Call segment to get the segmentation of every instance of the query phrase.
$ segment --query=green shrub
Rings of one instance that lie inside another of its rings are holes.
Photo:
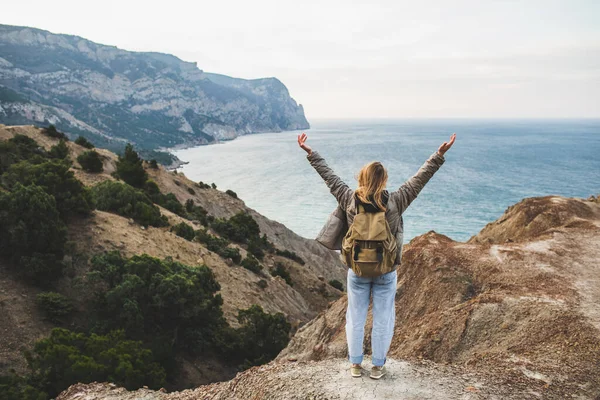
[[[341,291],[344,291],[344,287],[342,283],[338,280],[330,280],[329,283],[331,286]]]
[[[44,283],[60,276],[62,269],[61,262],[66,241],[66,227],[60,216],[54,197],[45,192],[41,187],[35,185],[25,186],[18,183],[13,188],[12,192],[0,192],[0,254],[11,258],[19,267],[19,273],[28,279],[36,283]]]
[[[145,385],[152,389],[158,389],[165,384],[166,376],[164,369],[155,361],[152,351],[143,347],[141,342],[126,339],[123,331],[117,330],[104,335],[76,333],[63,328],[54,328],[49,337],[38,341],[35,345],[33,351],[27,355],[27,360],[32,373],[32,380],[39,383],[40,388],[52,397],[56,396],[71,385],[79,382],[84,383],[109,381],[130,390],[138,389]]]
[[[79,136],[75,141],[75,143],[85,148],[89,149],[93,149],[95,146],[87,139],[83,136]]]
[[[156,159],[152,159],[150,162],[150,168],[154,169],[158,169],[158,164]]]
[[[280,276],[289,286],[293,286],[293,283],[290,275],[288,270],[286,268],[282,263],[277,262],[274,269],[270,272],[272,276]]]
[[[147,173],[144,169],[142,160],[131,144],[127,144],[124,151],[124,154],[118,158],[117,164],[117,168],[115,172],[115,176],[134,187],[142,188],[148,179]]]
[[[234,263],[239,264],[241,261],[241,255],[239,251],[239,249],[230,247],[225,247],[218,251],[218,254],[223,258],[228,259],[226,258],[231,258]]]
[[[112,181],[105,181],[91,188],[99,210],[112,212],[131,219],[144,226],[154,226],[159,227],[168,225],[168,221],[166,217],[161,215],[160,211],[144,193],[126,184]]]
[[[266,289],[264,288],[268,287],[268,282],[264,279],[260,279],[257,283],[257,285],[262,289]]]
[[[241,262],[241,266],[255,273],[255,274],[259,274],[261,271],[263,267],[255,257],[251,255],[249,255]]]
[[[247,251],[253,255],[255,257],[262,260],[265,254],[263,250],[263,244],[262,240],[257,237],[253,237],[248,240],[248,244]]]
[[[232,197],[237,199],[238,197],[236,193],[236,192],[233,191],[228,189],[225,193]]]
[[[93,150],[90,150],[83,153],[77,157],[77,160],[83,169],[88,172],[94,173],[98,173],[103,171],[103,163],[99,153]]]
[[[294,252],[286,250],[282,250],[276,249],[275,252],[277,255],[282,256],[297,262],[302,265],[305,265],[305,261],[299,256]]]
[[[63,133],[57,130],[55,126],[51,124],[46,128],[45,128],[41,131],[48,136],[54,138],[61,139],[67,141],[69,140],[67,136]]]
[[[27,186],[33,184],[42,187],[45,192],[51,195],[55,198],[57,207],[62,217],[66,217],[76,215],[89,215],[94,208],[93,198],[89,191],[74,175],[70,168],[70,163],[65,160],[57,160],[53,159],[37,164],[33,164],[27,161],[22,161],[10,166],[7,172],[3,173],[2,180],[4,185],[10,189],[17,183]]]
[[[47,400],[49,397],[47,393],[41,391],[31,384],[27,378],[19,376],[13,370],[7,375],[0,375],[0,399],[7,400]]]
[[[222,301],[221,296],[215,293],[221,289],[210,268],[203,266],[190,267],[169,259],[161,260],[147,255],[135,256],[128,259],[122,257],[116,251],[92,257],[89,277],[91,284],[96,286],[97,299],[93,307],[104,330],[123,328],[130,338],[148,340],[160,347],[167,344],[171,351],[176,347],[182,349],[200,352],[211,348],[219,333],[226,325],[221,309]]]
[[[44,149],[34,140],[25,135],[17,134],[11,139],[4,141],[0,140],[0,174],[4,173],[12,165],[21,161],[27,160],[35,164],[45,161],[48,157],[48,155]]]
[[[193,188],[188,187],[187,190],[189,194],[194,195],[196,194]]]
[[[243,360],[243,367],[249,367],[266,363],[275,358],[280,351],[287,346],[291,327],[282,313],[272,314],[265,313],[261,307],[257,305],[253,305],[247,309],[239,311],[237,318],[241,326],[237,331],[239,342],[236,355]]]
[[[63,317],[69,316],[73,311],[73,306],[71,301],[64,295],[54,292],[41,292],[36,297],[36,301],[38,305],[44,312],[50,321],[57,323],[61,322]]]
[[[202,189],[210,189],[211,187],[211,186],[201,181],[197,183],[197,186]]]
[[[52,158],[61,159],[65,159],[69,156],[70,151],[67,145],[66,144],[65,140],[61,139],[58,144],[52,146],[49,152],[49,156]]]
[[[211,251],[215,252],[223,258],[230,258],[237,264],[239,264],[241,260],[241,255],[238,249],[234,248],[228,247],[229,243],[227,240],[210,234],[204,229],[199,229],[201,230],[196,231],[196,239],[200,242],[206,245],[207,249]]]
[[[215,219],[211,226],[217,233],[233,241],[240,243],[247,243],[249,239],[253,237],[258,238],[260,233],[260,228],[252,216],[244,212],[239,212],[228,220],[222,219]]]
[[[214,183],[212,183],[211,186],[213,189],[217,189],[217,185]]]
[[[189,225],[183,222],[181,222],[181,223],[172,227],[171,230],[173,232],[178,236],[179,236],[187,240],[192,241],[195,237],[195,232],[192,226]]]

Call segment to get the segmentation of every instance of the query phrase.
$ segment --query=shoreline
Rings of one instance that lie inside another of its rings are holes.
[[[310,130],[310,125],[309,128],[305,128],[289,130],[271,131],[265,131],[248,133],[237,136],[231,139],[216,139],[213,142],[203,143],[185,142],[168,148],[162,147],[157,148],[156,151],[160,151],[168,153],[175,158],[175,161],[169,165],[164,167],[167,171],[172,171],[176,170],[182,166],[189,164],[189,161],[182,160],[174,154],[174,151],[185,150],[192,148],[226,144],[227,142],[231,142],[243,136],[257,135],[269,133],[274,133],[291,132],[305,130]]]

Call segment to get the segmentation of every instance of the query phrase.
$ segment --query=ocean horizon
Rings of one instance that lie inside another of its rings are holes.
[[[337,203],[319,176],[306,159],[306,153],[297,146],[296,137],[300,132],[307,132],[309,145],[323,156],[332,169],[352,188],[356,187],[356,175],[363,165],[373,160],[381,161],[389,171],[388,190],[393,191],[417,171],[422,164],[454,132],[458,133],[456,143],[446,155],[446,161],[404,214],[405,242],[432,229],[457,241],[465,241],[477,233],[488,223],[500,217],[507,207],[527,197],[554,195],[586,198],[600,193],[600,119],[469,119],[463,118],[391,119],[314,119],[309,130],[244,135],[233,140],[211,145],[171,150],[175,155],[186,163],[177,169],[193,180],[214,183],[222,190],[232,189],[250,207],[307,238],[314,238]]]

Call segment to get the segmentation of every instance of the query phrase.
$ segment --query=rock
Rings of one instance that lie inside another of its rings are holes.
[[[183,61],[172,55],[146,52],[131,52],[114,47],[98,44],[76,36],[55,34],[34,28],[0,25],[0,46],[1,50],[0,79],[8,88],[27,100],[22,102],[0,102],[0,115],[30,124],[53,123],[61,130],[85,132],[87,137],[99,137],[123,143],[128,141],[143,149],[152,150],[160,146],[167,147],[203,144],[256,132],[274,132],[309,128],[302,106],[291,98],[285,85],[275,78],[245,80],[204,72],[194,63]],[[39,67],[39,61],[21,55],[25,54],[43,53],[45,62],[53,66],[50,70]],[[61,108],[61,104],[73,104],[75,100],[79,106]],[[124,125],[120,122],[126,118],[129,123]],[[30,97],[29,93],[35,93],[35,101]]]

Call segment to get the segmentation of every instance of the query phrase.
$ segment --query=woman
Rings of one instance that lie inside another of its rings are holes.
[[[323,158],[306,144],[307,135],[303,133],[297,137],[299,146],[308,153],[307,159],[323,179],[338,202],[339,208],[345,212],[347,227],[351,226],[359,204],[367,212],[385,211],[385,218],[397,243],[397,251],[393,270],[380,276],[372,277],[357,276],[351,267],[348,271],[347,280],[348,306],[346,314],[346,334],[348,346],[348,357],[351,364],[351,376],[360,378],[362,369],[364,330],[371,293],[373,297],[372,360],[371,378],[379,379],[386,374],[384,366],[394,331],[395,315],[395,298],[397,282],[397,270],[401,262],[403,233],[402,214],[417,196],[424,186],[445,161],[444,155],[454,143],[457,134],[452,134],[449,141],[442,144],[435,153],[431,155],[415,175],[408,180],[396,191],[390,193],[386,190],[387,172],[380,162],[373,162],[366,165],[360,170],[358,177],[358,188],[354,191],[340,179],[327,165]]]

